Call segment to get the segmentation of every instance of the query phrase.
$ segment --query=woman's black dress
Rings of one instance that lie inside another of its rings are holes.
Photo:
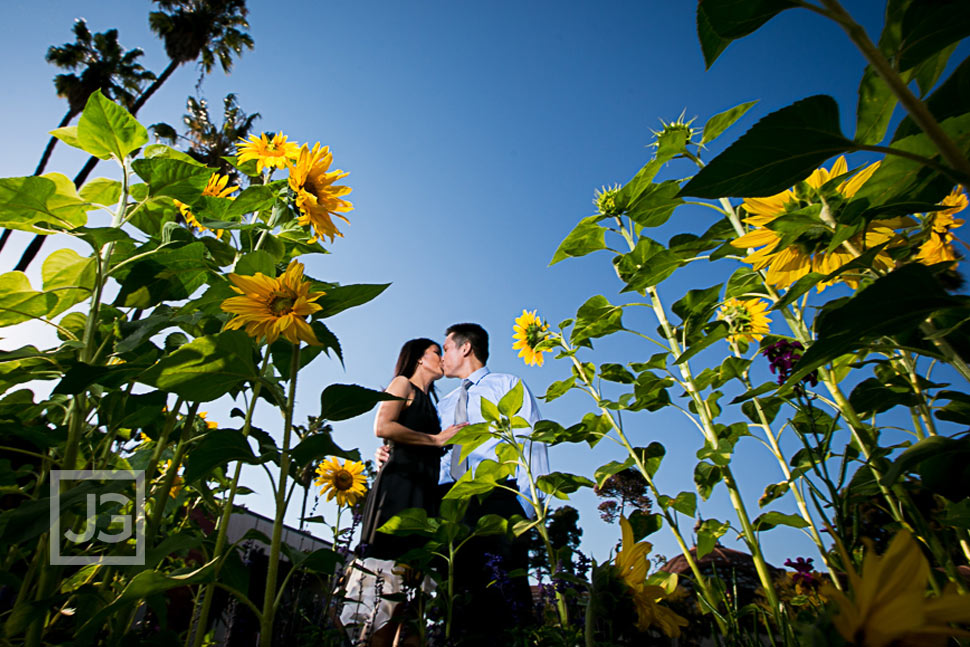
[[[407,508],[424,508],[430,516],[437,516],[440,502],[438,484],[441,448],[390,442],[390,457],[378,474],[365,503],[362,524],[360,556],[382,559],[397,559],[409,550],[423,546],[427,540],[419,536],[399,536],[376,532],[385,522]],[[441,431],[436,409],[429,396],[416,387],[411,404],[403,409],[397,422],[413,431],[435,435]]]

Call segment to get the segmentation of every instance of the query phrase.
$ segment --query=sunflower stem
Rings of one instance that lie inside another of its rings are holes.
[[[918,99],[879,49],[870,39],[864,28],[856,22],[837,0],[821,0],[822,5],[827,9],[827,15],[839,24],[866,59],[885,82],[912,119],[936,146],[944,160],[959,174],[960,183],[965,185],[970,184],[970,162],[960,149],[942,128],[924,102]]]
[[[285,419],[280,462],[280,470],[276,494],[276,511],[270,548],[269,560],[262,615],[260,619],[260,647],[272,647],[272,633],[277,603],[276,588],[283,523],[288,472],[291,460],[290,451],[290,444],[297,378],[300,359],[300,344],[293,344],[289,381],[289,391],[284,415]]]
[[[721,467],[724,482],[728,490],[730,499],[742,528],[742,533],[751,552],[755,567],[774,617],[781,624],[781,607],[767,563],[763,556],[758,538],[747,512],[738,484],[729,465]],[[703,426],[705,440],[711,447],[716,447],[719,441],[714,426],[712,412],[697,388],[688,361],[679,364],[688,396],[692,399]],[[653,305],[655,314],[668,341],[670,351],[674,357],[680,357],[682,351],[675,332],[667,318],[655,286],[646,289]]]
[[[730,498],[739,520],[756,568],[774,617],[781,624],[781,607],[767,563],[764,559],[758,540],[732,472],[729,465],[722,468],[723,479],[728,489]],[[718,438],[713,426],[713,417],[707,402],[699,395],[688,361],[680,363],[680,371],[684,379],[687,393],[694,403],[701,420],[706,441],[713,446],[717,446]],[[655,286],[645,289],[669,346],[669,350],[676,358],[682,354],[676,335],[667,318]],[[624,227],[623,234],[632,252],[636,248],[632,235]],[[727,203],[726,208],[735,216],[733,208]],[[584,372],[580,369],[579,373],[584,376]],[[700,163],[698,158],[695,163]]]
[[[632,458],[637,469],[640,472],[656,500],[662,496],[645,464],[628,440],[621,426],[613,417],[613,412],[602,405],[599,392],[586,375],[575,355],[571,353],[570,357],[586,387],[587,391],[608,421],[620,442]],[[718,606],[716,598],[705,575],[701,571],[694,554],[692,553],[679,529],[676,519],[672,516],[669,509],[664,508],[661,512],[679,547],[695,579],[696,584],[703,598],[711,608],[716,610]],[[725,633],[728,628],[721,614],[715,614],[715,619],[721,632]],[[569,353],[573,350],[561,335],[559,340],[562,347]]]
[[[241,474],[242,462],[237,460],[227,497],[224,503],[222,511],[217,523],[215,544],[213,553],[214,557],[221,555],[225,547],[228,527]],[[202,607],[197,622],[197,628],[195,632],[191,630],[187,633],[192,639],[192,647],[198,647],[202,644],[214,596],[215,583],[206,584],[202,601]],[[243,437],[247,439],[250,432],[252,417],[262,386],[262,380],[257,380],[253,387],[253,392],[247,407],[242,430]],[[270,346],[267,344],[258,375],[262,378],[270,358]],[[218,575],[219,566],[216,571]]]
[[[816,524],[808,509],[805,499],[798,488],[778,443],[759,398],[755,397],[752,401],[762,428],[770,444],[771,450],[779,464],[785,478],[789,485],[789,490],[796,500],[796,504],[803,519],[808,523],[811,537],[822,557],[834,586],[841,591],[842,587],[832,565],[827,557],[827,552]],[[746,374],[742,381],[748,391],[753,387]],[[736,345],[732,342],[731,346],[735,357],[742,357]]]
[[[192,428],[200,402],[192,402],[189,407],[185,417],[182,422],[181,434],[172,459],[165,473],[161,486],[155,492],[151,519],[149,521],[146,536],[150,544],[161,522],[171,489],[176,479],[178,470],[188,448],[188,443],[192,435]]]

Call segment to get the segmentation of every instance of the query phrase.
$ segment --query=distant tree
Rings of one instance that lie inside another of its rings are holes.
[[[208,74],[214,67],[217,60],[224,71],[230,73],[233,63],[233,56],[241,55],[243,48],[253,49],[253,38],[243,30],[248,29],[246,0],[153,0],[160,10],[149,13],[149,24],[153,32],[162,38],[170,63],[160,75],[130,104],[129,111],[134,115],[174,72],[179,66],[198,59],[203,74]],[[24,272],[42,247],[45,236],[38,235],[32,240],[14,269]],[[81,186],[98,162],[98,158],[92,156],[74,179],[75,186]]]
[[[573,557],[578,550],[583,532],[579,524],[579,512],[571,506],[566,505],[553,510],[549,516],[548,533],[551,547],[557,554],[561,570],[575,575],[575,565]],[[550,565],[544,544],[537,532],[530,532],[528,538],[530,557],[530,568],[541,574],[550,575]]]
[[[243,48],[254,49],[253,38],[243,30],[248,29],[246,0],[153,0],[160,10],[149,13],[149,24],[153,32],[162,38],[170,63],[158,78],[133,105],[133,113],[137,111],[171,75],[182,64],[198,60],[203,74],[211,73],[217,60],[227,74],[232,70],[233,56],[241,56]]]
[[[183,122],[186,128],[184,135],[180,135],[168,124],[161,123],[152,126],[156,136],[175,144],[181,139],[187,144],[187,153],[198,161],[218,170],[221,174],[230,176],[230,184],[236,184],[239,178],[236,169],[223,158],[235,155],[235,148],[239,139],[248,136],[256,119],[260,118],[259,112],[248,115],[239,106],[236,95],[230,93],[223,100],[223,124],[217,127],[211,120],[206,100],[202,98],[189,97],[187,101],[187,113],[183,117]]]
[[[68,109],[57,128],[65,127],[82,111],[89,97],[95,90],[99,90],[107,97],[129,108],[134,104],[143,83],[155,79],[155,75],[136,61],[144,54],[140,48],[130,49],[126,53],[118,41],[118,31],[114,29],[92,35],[83,19],[77,19],[72,28],[76,42],[49,47],[45,59],[59,68],[73,71],[56,75],[54,81],[57,95],[67,100]],[[33,175],[42,175],[59,139],[52,136],[45,148]],[[0,238],[1,251],[10,234],[9,228]]]
[[[621,471],[607,478],[601,487],[596,487],[594,491],[597,496],[606,500],[598,506],[601,518],[608,523],[615,523],[620,516],[629,516],[625,509],[629,506],[634,510],[639,510],[645,513],[650,511],[652,504],[651,499],[646,496],[648,485],[640,472],[631,468]]]
[[[57,95],[68,100],[68,110],[58,127],[65,126],[82,111],[89,97],[95,90],[99,90],[107,97],[130,109],[136,100],[144,82],[155,80],[155,75],[136,61],[145,53],[139,48],[124,51],[118,41],[118,32],[115,28],[92,36],[84,19],[76,19],[73,28],[76,42],[48,48],[45,59],[61,69],[74,70],[81,68],[80,74],[70,73],[59,74],[53,78]],[[46,166],[58,138],[52,137],[34,173],[39,176]]]

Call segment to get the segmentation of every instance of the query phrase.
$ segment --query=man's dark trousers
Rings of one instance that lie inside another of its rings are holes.
[[[526,573],[528,568],[528,549],[524,536],[510,540],[509,535],[490,535],[471,539],[458,552],[455,562],[455,581],[456,595],[452,631],[458,645],[465,646],[485,645],[495,647],[494,640],[502,636],[507,629],[534,624],[532,597]],[[480,503],[476,495],[471,499],[463,522],[473,529],[480,518],[488,514],[496,514],[507,519],[514,515],[526,516],[517,494],[503,489],[495,489]],[[505,481],[503,485],[515,488],[515,481]],[[507,576],[511,571],[519,571],[520,575],[516,577]],[[442,486],[444,494],[453,484],[449,483]]]

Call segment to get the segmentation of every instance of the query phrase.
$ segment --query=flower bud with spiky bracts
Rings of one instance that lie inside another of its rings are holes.
[[[616,197],[620,190],[619,184],[615,184],[609,187],[605,186],[594,192],[593,204],[596,208],[598,215],[604,217],[618,217],[622,216],[623,209],[617,206]]]
[[[651,131],[655,137],[655,141],[650,145],[657,148],[658,152],[665,151],[672,151],[676,154],[685,150],[687,144],[692,143],[692,139],[696,132],[691,126],[694,120],[684,121],[684,112],[673,122],[667,122],[660,120],[663,127],[660,131]]]

